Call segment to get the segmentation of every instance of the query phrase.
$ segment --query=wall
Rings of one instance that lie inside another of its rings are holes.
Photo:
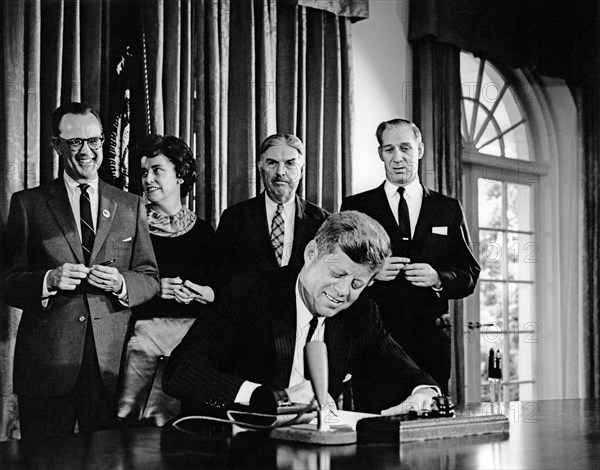
[[[373,188],[384,180],[384,170],[378,155],[375,131],[379,122],[399,117],[412,119],[412,57],[408,42],[408,0],[370,0],[370,18],[354,24],[352,29],[354,70],[355,106],[354,148],[352,165],[353,171],[352,187],[348,193],[352,194]]]

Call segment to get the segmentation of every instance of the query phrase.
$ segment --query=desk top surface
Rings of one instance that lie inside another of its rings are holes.
[[[220,468],[341,469],[389,468],[491,468],[600,469],[600,402],[594,400],[574,399],[503,403],[500,411],[509,418],[510,426],[509,436],[502,437],[490,435],[427,441],[405,444],[362,444],[328,447],[274,441],[254,432],[244,432],[233,437],[217,426],[207,430],[202,436],[190,437],[171,428],[134,428],[99,432],[88,435],[74,435],[49,439],[43,442],[26,442],[12,441],[0,443],[0,465],[2,469],[24,468],[97,469],[114,468],[150,470],[155,469]],[[467,406],[462,409],[492,414],[499,411],[490,404]]]

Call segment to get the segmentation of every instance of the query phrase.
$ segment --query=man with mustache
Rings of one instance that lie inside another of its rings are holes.
[[[269,272],[284,266],[302,266],[304,249],[329,214],[321,208],[297,195],[296,190],[303,175],[305,160],[303,143],[298,137],[287,134],[275,134],[266,138],[260,147],[258,167],[265,190],[258,196],[239,203],[223,211],[216,234],[219,246],[220,282],[225,283],[235,277],[253,272]]]
[[[379,145],[378,152],[385,169],[386,181],[377,188],[344,199],[340,210],[358,210],[371,216],[382,225],[392,240],[392,256],[388,258],[370,291],[379,308],[385,327],[416,363],[422,369],[434,378],[446,393],[450,374],[451,352],[450,331],[448,323],[448,299],[460,299],[473,293],[480,269],[471,252],[469,236],[460,205],[457,200],[424,188],[419,181],[418,166],[424,152],[420,129],[413,123],[402,118],[380,123],[376,132]],[[361,401],[361,383],[355,383],[355,400]],[[371,384],[364,391],[368,395]]]

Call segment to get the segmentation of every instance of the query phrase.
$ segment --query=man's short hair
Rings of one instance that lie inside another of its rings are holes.
[[[100,116],[98,111],[85,104],[77,102],[69,102],[60,106],[53,112],[52,119],[52,130],[54,138],[60,136],[60,128],[59,130],[60,123],[64,115],[69,114],[84,115],[89,113],[96,117],[102,130],[103,128]]]
[[[259,152],[259,157],[261,157],[269,148],[277,145],[284,144],[289,146],[297,150],[299,154],[303,160],[305,150],[304,145],[301,140],[297,137],[293,135],[289,134],[273,134],[265,139],[261,145]]]
[[[413,132],[416,138],[418,143],[422,143],[422,135],[418,127],[411,121],[404,119],[398,118],[393,120],[385,121],[379,124],[376,131],[376,136],[380,147],[382,144],[382,135],[385,130],[389,128],[395,128],[403,126],[409,127]]]
[[[389,236],[380,224],[368,215],[357,211],[343,211],[331,215],[322,225],[314,237],[320,256],[331,254],[340,249],[355,263],[369,266],[371,272],[376,272],[381,269],[386,258],[391,255],[391,242]]]
[[[139,161],[144,157],[152,158],[160,154],[162,154],[173,164],[177,178],[181,178],[183,181],[180,192],[182,197],[186,197],[196,181],[196,160],[189,146],[181,139],[175,136],[166,136],[150,134],[143,139],[137,153]]]

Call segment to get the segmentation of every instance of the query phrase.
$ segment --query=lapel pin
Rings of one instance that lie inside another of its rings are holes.
[[[110,216],[110,212],[106,209],[102,211],[102,215],[106,218],[109,218]]]

